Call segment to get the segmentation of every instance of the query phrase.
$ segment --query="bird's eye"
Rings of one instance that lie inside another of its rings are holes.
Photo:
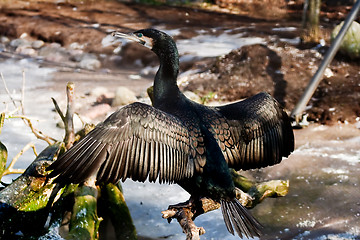
[[[141,38],[142,36],[143,38],[143,34],[141,33],[137,33],[137,35],[136,33],[137,37]]]

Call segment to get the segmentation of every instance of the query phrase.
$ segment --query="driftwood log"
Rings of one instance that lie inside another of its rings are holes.
[[[75,140],[84,136],[92,128],[87,126],[79,133],[75,134],[72,122],[74,85],[70,82],[67,87],[68,102],[67,107],[67,114],[63,114],[54,99],[55,108],[66,125],[66,136],[63,142],[51,144],[39,154],[30,166],[25,170],[23,174],[6,187],[0,188],[0,239],[107,239],[108,231],[100,231],[106,223],[111,223],[114,227],[116,239],[137,239],[137,234],[124,198],[120,184],[103,184],[99,186],[95,185],[95,179],[88,179],[84,184],[72,184],[64,186],[53,183],[53,179],[48,179],[46,169],[54,159],[72,145]],[[251,208],[267,197],[286,196],[290,182],[278,180],[260,183],[253,182],[232,170],[233,179],[238,190],[237,196],[243,205]],[[177,219],[185,234],[187,239],[200,239],[200,235],[205,233],[204,229],[195,225],[194,220],[197,216],[219,208],[220,204],[210,199],[202,199],[201,204],[197,204],[197,209],[187,208],[179,209],[170,209],[163,211],[163,215],[169,222],[173,219]],[[6,168],[7,149],[0,141],[0,180],[3,175],[13,173]],[[0,133],[4,122],[5,114],[0,113]]]

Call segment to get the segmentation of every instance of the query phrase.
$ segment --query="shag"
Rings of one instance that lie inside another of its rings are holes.
[[[228,169],[244,170],[264,167],[277,164],[294,150],[294,140],[293,131],[288,116],[276,100],[266,93],[260,93],[245,100],[218,107],[209,107],[194,102],[185,97],[176,84],[179,70],[179,57],[176,45],[173,39],[165,33],[154,29],[144,29],[128,34],[113,32],[113,36],[132,40],[149,48],[158,56],[160,64],[154,80],[153,106],[137,102],[126,106],[115,112],[104,121],[96,126],[92,131],[49,166],[47,170],[52,170],[50,177],[58,176],[55,181],[62,183],[80,183],[96,173],[97,183],[104,182],[116,183],[127,178],[143,182],[147,179],[151,182],[177,183],[191,195],[190,202],[195,203],[204,196],[220,203],[226,227],[230,233],[234,234],[234,228],[240,238],[244,235],[249,238],[260,235],[261,225],[240,203],[236,198],[235,187]]]

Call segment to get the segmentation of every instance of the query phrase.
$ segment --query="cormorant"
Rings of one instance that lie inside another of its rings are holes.
[[[97,182],[116,182],[129,178],[142,182],[147,179],[151,182],[159,181],[178,184],[191,194],[190,202],[194,203],[202,197],[210,198],[220,203],[227,230],[234,235],[234,228],[238,235],[248,237],[259,236],[261,225],[240,203],[235,196],[235,187],[230,174],[229,168],[245,170],[264,167],[277,164],[294,150],[294,135],[288,116],[279,105],[277,101],[266,93],[260,93],[245,100],[218,107],[209,107],[194,102],[185,97],[176,84],[179,70],[179,58],[177,48],[173,39],[165,33],[154,29],[144,29],[128,34],[114,32],[113,36],[132,40],[149,48],[159,57],[160,65],[154,80],[153,106],[137,102],[126,106],[115,112],[66,152],[48,168],[51,172],[50,177],[58,176],[55,181],[62,183],[79,183],[96,173]]]

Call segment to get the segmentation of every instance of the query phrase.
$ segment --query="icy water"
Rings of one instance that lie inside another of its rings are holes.
[[[61,139],[62,131],[58,129],[54,128],[55,114],[52,110],[53,106],[51,101],[51,97],[57,98],[60,93],[52,91],[50,82],[52,73],[56,71],[55,69],[45,68],[40,68],[38,64],[28,59],[21,60],[21,61],[11,59],[0,62],[0,72],[2,73],[8,89],[13,99],[19,108],[22,97],[23,73],[25,73],[24,108],[25,110],[24,115],[30,118],[35,128],[39,129],[49,136]],[[48,145],[45,141],[37,140],[29,128],[25,126],[24,122],[20,118],[5,119],[5,124],[1,132],[0,139],[8,150],[8,159],[12,159],[16,154],[20,152],[23,147],[29,143],[33,143],[39,152]],[[22,115],[21,111],[14,112],[15,108],[6,90],[2,80],[0,80],[0,112],[6,111],[13,112],[12,116]],[[28,150],[21,156],[19,161],[13,168],[25,168],[34,160],[34,155],[32,151]],[[5,182],[9,182],[13,176],[5,176],[2,180]]]
[[[359,188],[360,180],[360,126],[352,125],[337,124],[333,126],[312,125],[304,130],[295,130],[296,140],[296,151],[279,165],[259,170],[246,172],[245,175],[264,181],[274,179],[290,179],[290,192],[286,197],[274,199],[267,199],[251,211],[264,226],[264,234],[260,239],[314,239],[318,240],[333,239],[360,239],[360,193]],[[62,83],[63,87],[53,80],[56,69],[46,68],[41,68],[37,63],[30,60],[2,60],[0,64],[0,70],[3,74],[14,99],[21,99],[22,73],[23,69],[26,75],[25,90],[25,114],[33,120],[34,125],[48,135],[61,139],[64,131],[55,127],[58,117],[54,111],[50,97],[64,101],[65,91],[58,91],[65,87],[66,78]],[[161,216],[161,211],[166,209],[169,204],[173,204],[187,200],[189,195],[179,187],[175,185],[164,185],[134,182],[128,179],[123,185],[126,199],[139,235],[159,239],[185,239],[177,222],[168,223]],[[34,142],[39,153],[46,145],[43,141],[37,140],[20,119],[7,119],[0,136],[0,140],[6,145],[9,151],[9,159],[16,155],[27,143]],[[230,41],[215,42],[214,38],[197,38],[179,41],[180,54],[184,57],[198,56],[207,56],[200,46],[196,51],[187,48],[188,44],[216,48],[219,54],[223,54],[239,46],[233,46],[234,39],[239,39],[242,35],[232,35],[233,40],[225,35],[219,37]],[[227,233],[220,210],[200,216],[194,223],[205,228],[206,234],[200,239],[239,239]],[[12,110],[13,106],[1,82],[0,86],[0,110]],[[26,168],[35,157],[29,150],[21,158],[15,167]],[[9,183],[13,175],[2,180]],[[95,81],[92,82],[100,86],[105,82]],[[263,39],[253,39],[255,43],[263,42]],[[112,85],[121,85],[123,81],[116,81]],[[73,73],[72,77],[76,80],[77,74]],[[252,43],[245,39],[245,44]]]

